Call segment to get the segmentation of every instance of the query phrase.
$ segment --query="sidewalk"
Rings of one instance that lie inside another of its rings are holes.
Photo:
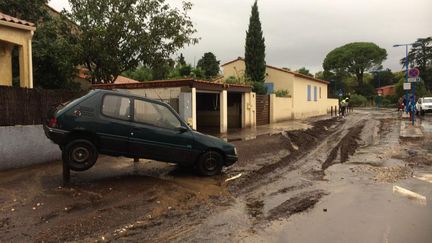
[[[413,121],[409,120],[409,114],[408,114],[404,112],[401,116],[400,139],[401,138],[423,138],[423,133],[417,121],[414,125],[413,127],[412,122]]]

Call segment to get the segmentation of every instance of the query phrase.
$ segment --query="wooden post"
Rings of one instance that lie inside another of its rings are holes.
[[[70,183],[70,168],[68,164],[63,161],[63,186],[68,186]]]
[[[331,118],[333,115],[333,106],[331,106]]]

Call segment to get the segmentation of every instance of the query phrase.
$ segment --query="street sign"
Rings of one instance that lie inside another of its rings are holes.
[[[409,70],[408,75],[410,78],[414,78],[418,77],[420,73],[419,69],[415,68],[413,68]]]
[[[404,83],[403,85],[403,89],[406,90],[410,90],[411,88],[411,83]]]
[[[411,83],[416,82],[420,82],[421,80],[421,78],[419,77],[410,77],[409,79],[408,77],[408,82]]]

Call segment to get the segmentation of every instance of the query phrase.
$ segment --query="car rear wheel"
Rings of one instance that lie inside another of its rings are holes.
[[[98,152],[96,146],[91,142],[87,140],[83,139],[78,139],[70,142],[65,146],[62,152],[62,158],[64,162],[68,164],[71,170],[78,171],[84,171],[90,169],[96,162],[98,156]]]
[[[208,151],[204,153],[203,153],[198,161],[197,166],[198,172],[202,175],[207,176],[211,176],[219,174],[221,173],[223,162],[223,156],[219,153],[215,151]]]

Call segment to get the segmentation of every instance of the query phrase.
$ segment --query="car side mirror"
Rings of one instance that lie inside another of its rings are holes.
[[[184,127],[185,126],[181,126],[176,129],[181,133],[185,133],[184,132],[188,131],[188,128]]]

